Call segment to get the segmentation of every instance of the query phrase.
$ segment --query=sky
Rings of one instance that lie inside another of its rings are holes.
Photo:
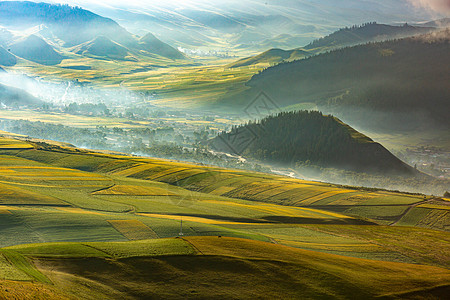
[[[229,1],[230,0],[125,0],[127,1],[119,0],[37,0],[31,0],[37,2],[48,2],[65,3],[73,5],[88,6],[122,7],[127,6],[143,6],[160,5],[162,4],[170,6],[172,4],[183,4],[199,2],[207,2],[211,3],[216,1],[222,3]],[[432,11],[440,15],[446,16],[450,16],[450,0],[397,0],[400,2],[408,2],[418,9],[424,9]],[[242,0],[245,2],[259,2],[254,0]],[[312,0],[312,2],[323,2],[320,0]],[[342,2],[346,0],[338,0]],[[261,0],[266,1],[268,0]]]

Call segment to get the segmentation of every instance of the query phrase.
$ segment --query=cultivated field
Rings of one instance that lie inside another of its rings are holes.
[[[221,284],[239,285],[243,296],[258,292],[273,298],[287,292],[293,297],[317,295],[346,298],[352,295],[371,297],[393,294],[406,296],[439,295],[448,291],[449,268],[448,201],[427,196],[343,187],[317,182],[305,181],[262,173],[223,169],[163,160],[100,153],[63,146],[29,142],[8,137],[0,140],[0,164],[0,299],[11,288],[15,293],[32,297],[33,293],[91,298],[106,297],[121,297],[146,293],[170,296],[176,294],[166,294],[147,271],[158,266],[166,286],[166,292],[184,294],[168,276],[173,273],[200,288],[187,291],[198,297],[208,297],[207,291],[214,287],[225,297],[235,297],[238,290],[230,290]],[[33,282],[20,285],[31,289],[28,293],[16,286],[16,282]],[[96,287],[96,292],[90,295],[86,282]],[[287,277],[283,284],[275,279],[274,275]],[[137,274],[146,274],[142,279],[130,274],[131,270]],[[207,278],[208,287],[197,284]],[[98,272],[87,275],[94,266]],[[21,148],[10,148],[14,144],[20,144]],[[181,230],[184,238],[176,238]],[[146,286],[139,293],[137,286]],[[124,276],[130,280],[118,282]],[[300,285],[305,289],[291,288]]]

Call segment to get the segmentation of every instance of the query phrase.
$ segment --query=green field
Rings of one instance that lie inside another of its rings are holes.
[[[223,297],[250,297],[250,293],[263,293],[275,298],[283,293],[295,297],[316,295],[345,298],[352,294],[369,297],[395,295],[440,295],[448,290],[449,271],[447,246],[450,241],[448,234],[448,201],[421,195],[343,187],[324,183],[300,180],[275,175],[211,167],[161,160],[95,152],[60,145],[29,142],[9,137],[0,140],[0,298],[19,281],[44,295],[74,296],[90,299],[105,297],[115,298],[139,294],[136,285],[149,286],[140,291],[149,295],[186,295],[171,277],[178,276],[199,287],[187,291],[197,297],[208,297],[208,290],[219,288]],[[160,270],[166,289],[157,284],[159,280],[143,268]],[[16,286],[12,289],[22,297],[33,295]],[[236,290],[224,289],[224,283],[239,286]],[[176,238],[182,222],[183,239]],[[118,282],[119,276],[128,276],[129,280]],[[275,276],[283,276],[285,283],[275,280]],[[17,143],[23,147],[12,149],[9,145]],[[89,295],[90,287],[95,287],[96,293]],[[132,276],[130,271],[147,277]],[[94,267],[98,270],[95,274],[88,270]],[[305,289],[293,289],[297,284]],[[198,283],[207,280],[204,286]]]

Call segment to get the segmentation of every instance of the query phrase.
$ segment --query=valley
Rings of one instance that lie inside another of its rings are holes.
[[[445,299],[450,292],[450,125],[449,121],[450,7],[442,1],[331,1],[327,0],[235,1],[122,1],[60,0],[49,3],[34,1],[0,1],[0,299]]]

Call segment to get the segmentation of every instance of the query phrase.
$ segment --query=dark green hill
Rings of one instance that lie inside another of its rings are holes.
[[[269,50],[256,56],[249,57],[239,60],[227,66],[231,68],[261,64],[275,64],[279,63],[283,61],[291,61],[303,58],[311,54],[303,50],[299,49],[290,50],[274,49]]]
[[[423,36],[370,44],[341,49],[300,60],[271,67],[253,77],[247,84],[249,89],[239,94],[231,95],[220,102],[224,105],[228,105],[231,109],[242,111],[244,104],[264,90],[280,108],[299,103],[314,103],[322,111],[333,114],[348,123],[359,128],[386,131],[401,130],[412,131],[422,129],[450,128],[448,113],[450,94],[450,74],[447,69],[450,64],[450,30]]]
[[[58,64],[63,60],[63,56],[54,50],[49,44],[39,37],[34,35],[31,35],[11,45],[10,46],[11,52],[20,57],[40,64],[47,65],[54,65]]]
[[[9,107],[31,106],[32,107],[38,106],[44,104],[41,100],[22,90],[12,87],[0,84],[0,103]],[[0,68],[0,72],[4,69]]]
[[[213,149],[224,152],[228,152],[243,141],[248,141],[248,145],[242,152],[242,156],[280,165],[292,167],[304,164],[311,164],[323,167],[329,167],[367,173],[378,173],[395,175],[407,175],[412,176],[418,174],[414,169],[401,161],[382,146],[334,117],[329,115],[326,116],[316,111],[282,112],[275,116],[269,116],[258,122],[251,122],[245,125],[233,128],[230,133],[223,133],[208,142]]]
[[[185,59],[186,57],[181,52],[169,45],[163,42],[150,33],[146,34],[146,35],[139,39],[139,49],[140,49],[152,54],[156,54],[167,58],[174,59]]]
[[[124,60],[128,54],[128,49],[122,46],[117,43],[112,41],[104,36],[99,36],[93,40],[75,47],[74,47],[72,51],[78,54],[83,55],[92,55],[107,58],[113,59]]]
[[[428,33],[436,29],[432,27],[419,27],[411,26],[406,24],[402,26],[395,26],[373,23],[368,23],[361,26],[355,26],[343,28],[327,36],[314,41],[306,46],[304,48],[310,50],[315,49],[320,51],[334,49],[348,46],[352,46],[369,42],[381,41],[398,38],[402,38],[416,35]]]
[[[14,66],[17,62],[17,60],[15,56],[10,53],[4,48],[0,46],[0,65],[5,66]]]

